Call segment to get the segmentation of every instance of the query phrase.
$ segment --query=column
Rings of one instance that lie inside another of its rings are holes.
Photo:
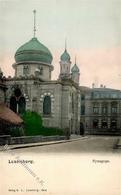
[[[111,120],[112,119],[108,118],[108,129],[110,129]]]
[[[101,118],[99,118],[98,128],[101,128],[102,124]]]

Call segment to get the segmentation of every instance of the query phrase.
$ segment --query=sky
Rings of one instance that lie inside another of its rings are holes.
[[[23,0],[0,0],[0,66],[5,76],[14,75],[14,71],[11,65],[15,62],[14,57],[16,50],[22,45],[33,37],[33,10],[36,9],[36,26],[37,30],[36,35],[39,41],[49,48],[53,56],[53,62],[54,70],[52,74],[52,79],[57,79],[59,74],[60,68],[59,62],[61,54],[64,52],[65,44],[65,37],[67,41],[67,50],[71,57],[72,66],[76,55],[77,64],[80,69],[80,85],[91,87],[93,82],[97,88],[102,84],[110,88],[121,89],[121,10],[121,0]]]

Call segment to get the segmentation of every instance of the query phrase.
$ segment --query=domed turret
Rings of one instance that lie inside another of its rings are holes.
[[[79,69],[77,65],[75,63],[71,70],[72,73],[79,73]]]
[[[71,64],[70,57],[69,52],[68,54],[66,47],[67,49],[66,44],[66,40],[65,42],[65,50],[61,56],[60,59],[60,73],[59,78],[61,79],[66,78],[70,78],[70,68]]]
[[[60,58],[62,60],[60,61],[66,62],[70,62],[70,56],[67,51],[66,48],[63,54],[62,54]]]
[[[34,16],[34,37],[29,41],[24,44],[16,51],[15,56],[15,64],[14,62],[13,67],[15,70],[15,77],[20,78],[24,77],[27,78],[31,78],[35,77],[40,79],[43,81],[47,81],[51,80],[51,73],[53,69],[52,60],[53,58],[51,53],[48,48],[41,43],[39,41],[36,37],[36,10],[33,10]]]
[[[42,62],[44,63],[51,64],[53,57],[52,59],[52,54],[50,52],[47,47],[46,47],[41,43],[39,42],[37,38],[33,37],[35,38],[33,38],[28,42],[23,45],[16,51],[15,55],[15,59],[17,63],[21,62],[32,61]]]
[[[76,63],[76,57],[75,59],[75,63],[72,68],[71,71],[71,75],[72,79],[75,83],[79,84],[80,71]]]

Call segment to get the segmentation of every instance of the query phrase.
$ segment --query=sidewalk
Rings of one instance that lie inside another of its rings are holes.
[[[34,143],[22,144],[10,145],[6,146],[6,149],[5,146],[0,146],[0,151],[9,150],[17,149],[22,148],[33,147],[42,146],[56,144],[64,143],[68,142],[77,141],[81,139],[84,140],[82,139],[86,139],[89,137],[85,136],[75,135],[71,135],[69,140],[65,140],[55,141],[42,142]]]

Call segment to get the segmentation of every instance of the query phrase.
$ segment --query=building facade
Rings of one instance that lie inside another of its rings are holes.
[[[110,89],[102,86],[99,88],[92,88],[80,87],[81,91],[81,123],[83,129],[84,127],[85,134],[120,134],[121,132],[121,92],[120,90]]]
[[[68,129],[70,133],[75,133],[80,134],[80,99],[79,76],[79,70],[76,64],[71,69],[71,65],[70,56],[68,53],[66,47],[64,52],[60,58],[60,73],[58,79],[55,81],[51,80],[51,74],[54,68],[52,64],[52,60],[53,58],[51,53],[48,48],[38,41],[37,37],[33,37],[32,39],[23,45],[16,51],[15,56],[15,62],[13,65],[15,72],[15,76],[6,78],[6,84],[8,89],[6,93],[6,103],[15,113],[22,114],[25,110],[29,110],[37,112],[42,116],[43,120],[44,126],[49,127],[54,127],[62,129]]]

